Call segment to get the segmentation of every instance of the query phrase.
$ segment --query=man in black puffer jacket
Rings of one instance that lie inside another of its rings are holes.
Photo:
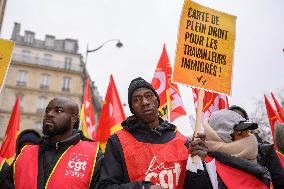
[[[160,118],[158,113],[159,101],[159,97],[153,87],[142,78],[135,78],[130,84],[128,91],[128,99],[130,110],[134,115],[129,117],[122,123],[123,129],[117,132],[108,139],[106,150],[104,157],[99,185],[99,189],[106,189],[121,188],[134,189],[149,188],[153,189],[172,188],[183,188],[184,180],[189,180],[188,185],[184,188],[190,188],[189,183],[193,186],[198,185],[200,181],[210,184],[206,171],[200,171],[197,173],[192,173],[186,170],[186,162],[190,154],[193,155],[198,155],[203,159],[207,152],[204,140],[204,135],[198,134],[195,140],[186,147],[187,139],[177,131],[175,126]]]

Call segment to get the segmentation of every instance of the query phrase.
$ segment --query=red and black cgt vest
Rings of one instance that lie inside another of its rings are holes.
[[[124,156],[129,177],[131,182],[136,181],[149,181],[155,184],[160,185],[165,188],[176,189],[183,188],[183,185],[186,172],[186,162],[188,158],[188,150],[185,145],[186,138],[177,131],[175,138],[168,142],[163,144],[154,144],[141,142],[137,141],[130,133],[123,129],[116,133],[121,143]]]
[[[85,189],[89,188],[91,181],[96,161],[96,158],[99,147],[98,142],[93,142],[81,141],[75,145],[71,145],[62,155],[58,160],[51,173],[45,186],[45,189],[58,189],[56,188],[65,189]],[[26,145],[22,150],[22,151],[17,158],[14,164],[14,179],[15,189],[37,189],[38,163],[38,155],[39,145]]]
[[[240,189],[238,188],[245,189],[268,189],[269,187],[267,186],[261,181],[254,176],[248,173],[238,169],[231,167],[227,165],[223,164],[215,159],[216,169],[217,172],[220,177],[225,185],[228,189]],[[210,162],[213,158],[209,156],[206,156],[205,159],[206,162]]]

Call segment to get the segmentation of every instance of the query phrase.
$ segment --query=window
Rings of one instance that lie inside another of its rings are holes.
[[[27,71],[20,70],[18,75],[17,84],[17,85],[22,86],[26,86],[27,80]]]
[[[41,96],[38,98],[37,111],[37,112],[41,112],[40,113],[44,112],[45,109],[47,105],[47,98],[43,96]]]
[[[26,62],[30,62],[31,58],[31,52],[27,50],[23,50],[22,53],[23,57],[23,61]]]
[[[71,69],[72,62],[72,58],[69,57],[65,57],[64,69],[69,70]]]
[[[70,51],[74,51],[74,43],[75,45],[74,41],[65,41],[65,50]]]
[[[54,45],[55,37],[53,36],[47,35],[46,37],[45,44],[46,46],[52,48],[50,47],[54,47]]]
[[[34,42],[34,33],[29,31],[26,31],[25,33],[24,40],[26,43],[31,44]]]
[[[63,84],[62,91],[70,91],[70,83],[71,79],[68,77],[64,77],[63,80]]]
[[[45,74],[43,74],[41,75],[41,79],[40,88],[43,89],[48,89],[49,87],[49,75]]]
[[[0,115],[0,127],[2,127],[3,129],[4,125],[2,125],[4,118],[4,117]]]
[[[53,56],[49,54],[44,54],[43,63],[43,64],[48,66],[49,65],[51,64],[52,57]]]

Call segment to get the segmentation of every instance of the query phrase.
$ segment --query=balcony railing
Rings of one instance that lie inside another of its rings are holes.
[[[14,52],[12,60],[17,61],[23,63],[40,65],[55,68],[71,71],[81,71],[83,70],[81,65],[80,64],[76,64],[72,63],[71,65],[66,66],[65,62],[61,61],[54,60],[52,59],[48,59],[31,56],[25,56],[21,54],[15,54]]]

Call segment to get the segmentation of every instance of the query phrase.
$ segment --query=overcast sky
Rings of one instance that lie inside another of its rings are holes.
[[[2,38],[10,38],[14,22],[21,23],[22,35],[25,29],[36,32],[36,38],[44,39],[45,34],[55,35],[57,39],[72,38],[79,40],[79,51],[85,56],[86,47],[88,43],[90,48],[96,48],[105,41],[114,38],[119,38],[124,44],[123,48],[117,49],[114,43],[110,43],[97,52],[89,54],[87,67],[103,98],[106,92],[110,74],[113,74],[122,102],[127,103],[127,89],[130,82],[134,77],[143,76],[146,80],[151,81],[164,44],[165,42],[172,65],[175,55],[179,19],[184,1],[172,0],[82,0],[7,0],[7,4],[2,31]],[[284,67],[284,0],[230,0],[195,0],[197,3],[237,16],[237,26],[234,59],[232,96],[228,99],[230,104],[237,104],[249,109],[253,103],[253,98],[263,98],[264,92],[277,91],[284,88],[284,79],[283,75]],[[192,93],[190,88],[182,86],[180,88],[186,109],[190,113],[194,112]]]

